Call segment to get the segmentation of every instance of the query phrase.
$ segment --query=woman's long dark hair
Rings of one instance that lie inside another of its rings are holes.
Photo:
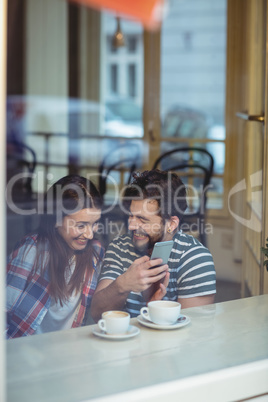
[[[86,278],[90,278],[93,268],[92,260],[94,256],[98,262],[99,257],[93,248],[90,240],[84,250],[72,253],[68,245],[58,233],[56,226],[61,224],[65,216],[70,215],[82,209],[89,208],[102,209],[102,199],[95,185],[89,180],[83,177],[76,175],[69,175],[58,180],[48,191],[45,197],[44,206],[44,213],[41,218],[37,239],[37,254],[35,267],[35,271],[42,266],[42,270],[49,268],[49,273],[50,285],[49,289],[50,295],[61,302],[65,302],[74,291],[79,292]],[[68,284],[65,279],[66,269],[70,269],[71,261],[73,256],[75,256],[75,269]],[[49,242],[49,252],[47,258],[45,258],[46,242]]]

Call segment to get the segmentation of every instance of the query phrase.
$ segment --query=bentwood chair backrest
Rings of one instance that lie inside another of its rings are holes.
[[[33,175],[35,171],[37,161],[35,151],[29,146],[21,142],[15,141],[17,142],[7,142],[7,185],[12,178],[15,184],[12,186],[12,195],[13,199],[22,200],[22,201],[28,199],[32,197],[32,183]]]
[[[210,186],[213,173],[214,160],[211,154],[206,149],[195,147],[183,147],[179,148],[175,148],[160,155],[155,162],[153,166],[153,170],[157,168],[166,171],[170,171],[177,172],[186,186],[188,195],[188,208],[180,225],[181,229],[188,232],[193,232],[197,231],[201,242],[206,246],[207,241],[206,236],[206,220],[207,192]]]
[[[140,151],[138,145],[130,143],[117,146],[108,153],[104,157],[99,167],[99,190],[103,198],[107,192],[108,187],[115,187],[117,184],[119,189],[123,185],[129,184],[131,177],[132,173],[136,170],[138,164]]]

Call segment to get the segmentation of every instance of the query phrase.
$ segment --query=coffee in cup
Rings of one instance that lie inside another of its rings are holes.
[[[143,307],[140,311],[142,317],[153,322],[154,323],[160,325],[171,325],[175,323],[179,317],[181,309],[181,304],[175,301],[161,300],[149,302],[147,307]]]
[[[102,314],[102,318],[98,322],[99,328],[104,331],[108,334],[119,334],[126,333],[129,327],[130,321],[130,317],[129,313],[122,311],[107,311]]]

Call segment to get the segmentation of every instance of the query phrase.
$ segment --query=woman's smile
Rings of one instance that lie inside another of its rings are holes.
[[[65,216],[63,220],[63,224],[57,228],[59,234],[62,238],[72,250],[80,250],[86,247],[88,241],[93,239],[94,233],[97,229],[99,219],[101,215],[101,210],[94,208],[86,208],[70,215]]]

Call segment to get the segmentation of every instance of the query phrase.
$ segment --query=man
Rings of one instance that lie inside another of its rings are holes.
[[[210,252],[195,238],[179,231],[179,225],[187,206],[185,186],[176,173],[154,170],[135,174],[131,185],[125,189],[124,199],[129,211],[129,229],[131,233],[116,238],[110,243],[104,260],[99,282],[92,300],[91,309],[92,317],[97,321],[101,316],[102,312],[109,310],[126,310],[134,317],[139,315],[141,307],[145,306],[148,301],[161,299],[176,300],[181,303],[182,308],[197,306],[213,303],[216,290],[216,280],[214,264]],[[167,264],[161,265],[162,259],[149,260],[155,242],[173,240],[174,244]]]

